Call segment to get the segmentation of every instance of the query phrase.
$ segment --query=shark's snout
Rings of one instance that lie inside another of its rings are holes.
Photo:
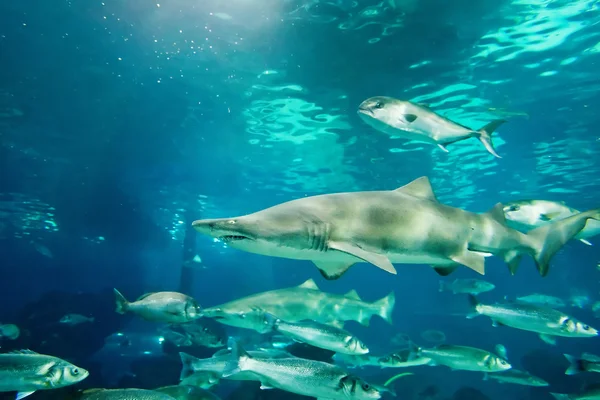
[[[230,219],[215,219],[197,220],[191,223],[193,228],[200,233],[228,242],[252,239],[252,238],[248,233],[244,231],[242,224],[238,223],[237,219],[228,218]]]

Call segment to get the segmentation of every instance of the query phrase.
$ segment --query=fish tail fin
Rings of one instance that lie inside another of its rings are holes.
[[[120,314],[125,314],[128,308],[129,304],[129,303],[123,295],[115,288],[114,291],[116,303],[116,312]]]
[[[179,353],[182,364],[182,369],[180,375],[180,380],[183,380],[196,372],[194,365],[197,360],[199,359],[184,352]]]
[[[222,378],[226,378],[236,374],[240,372],[244,371],[245,365],[251,358],[245,350],[234,340],[230,338],[228,342],[228,347],[230,347],[232,352],[231,359],[227,363],[222,373]]]
[[[565,244],[580,232],[585,226],[588,219],[600,220],[600,208],[573,215],[569,217],[535,229],[526,234],[532,241],[533,255],[537,268],[541,276],[546,276],[548,272],[550,262],[552,258],[562,247]]]
[[[475,295],[469,294],[468,293],[469,311],[466,317],[468,319],[472,319],[480,315],[478,311],[477,312],[477,307],[479,304],[479,302]]]
[[[569,395],[567,394],[556,393],[550,392],[551,395],[557,400],[569,400]]]
[[[446,282],[441,280],[439,282],[439,292],[445,292],[443,291],[447,290],[447,286],[448,286]]]
[[[579,373],[585,371],[585,368],[582,360],[567,354],[564,354],[565,358],[569,361],[570,365],[569,366],[565,372],[566,375],[574,375]]]
[[[394,309],[395,303],[395,294],[392,290],[388,295],[381,299],[374,302],[373,304],[376,310],[377,315],[378,315],[392,326],[392,314]]]
[[[492,155],[497,158],[503,158],[497,154],[494,147],[492,139],[492,134],[498,127],[506,122],[506,120],[502,119],[491,121],[491,122],[474,132],[475,136],[479,139],[486,149]]]

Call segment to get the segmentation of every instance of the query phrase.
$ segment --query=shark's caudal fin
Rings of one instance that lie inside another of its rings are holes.
[[[565,372],[566,375],[574,375],[579,373],[585,371],[585,368],[583,363],[582,360],[567,354],[564,354],[565,358],[569,361],[570,365]]]
[[[500,119],[498,120],[494,120],[478,130],[474,131],[474,135],[479,139],[486,149],[492,155],[497,158],[502,158],[496,152],[493,143],[492,138],[492,134],[498,127],[506,122],[506,120]]]
[[[589,210],[535,229],[526,234],[531,238],[533,248],[535,252],[533,255],[537,268],[541,276],[546,276],[549,269],[549,264],[552,258],[562,247],[566,243],[579,233],[585,226],[588,219],[600,220],[600,209]]]
[[[114,290],[116,305],[116,312],[120,314],[125,314],[128,308],[129,303],[126,299],[117,289],[112,289]]]

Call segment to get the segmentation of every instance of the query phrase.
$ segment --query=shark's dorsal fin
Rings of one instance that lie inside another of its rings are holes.
[[[320,290],[316,283],[315,283],[313,279],[308,279],[308,280],[298,286],[298,288],[310,289],[315,290]]]
[[[434,201],[438,201],[433,190],[428,177],[425,176],[418,178],[407,184],[394,190],[397,192],[401,192],[415,197],[431,200]]]
[[[489,210],[486,214],[487,215],[496,221],[504,225],[506,225],[506,220],[504,210],[504,205],[501,203],[497,203],[493,208]]]
[[[359,296],[356,290],[352,289],[354,290],[351,290],[344,295],[344,297],[356,300],[362,301],[362,300]]]

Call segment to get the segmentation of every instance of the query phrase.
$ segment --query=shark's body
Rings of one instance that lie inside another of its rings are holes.
[[[201,220],[192,223],[197,231],[221,239],[232,247],[259,254],[294,259],[312,260],[327,279],[336,279],[356,262],[368,262],[390,273],[397,273],[392,263],[413,264],[431,264],[442,276],[450,273],[459,265],[464,265],[483,275],[485,256],[496,255],[502,257],[514,273],[523,253],[533,256],[541,274],[546,275],[550,259],[564,244],[584,227],[588,218],[600,218],[599,210],[582,213],[524,234],[507,226],[502,204],[498,204],[488,213],[478,214],[441,204],[436,198],[427,177],[422,177],[393,191],[350,192],[315,196],[286,202],[255,213],[233,218]]]

